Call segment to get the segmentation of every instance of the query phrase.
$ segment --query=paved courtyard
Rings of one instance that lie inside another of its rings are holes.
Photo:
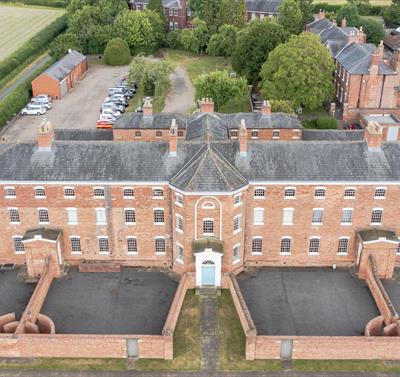
[[[145,334],[157,335],[161,333],[178,284],[166,275],[160,272],[152,271],[143,271],[133,268],[127,268],[118,273],[85,273],[72,269],[66,278],[53,282],[46,299],[42,312],[52,318],[55,323],[56,333],[69,334]]]
[[[396,269],[394,274],[394,278],[392,279],[388,279],[382,280],[383,285],[387,292],[393,304],[397,311],[398,312],[400,312],[400,270]]]
[[[17,281],[17,277],[18,269],[13,270],[9,271],[0,270],[0,315],[15,312],[18,319],[19,319],[29,300],[35,288],[36,284],[28,284]]]
[[[50,120],[55,128],[70,128],[96,129],[96,123],[98,119],[100,106],[106,97],[108,92],[108,88],[114,86],[120,78],[128,74],[128,66],[116,67],[107,66],[102,64],[89,64],[89,70],[85,75],[67,95],[60,100],[54,100],[52,109],[42,116],[20,116],[0,135],[8,141],[27,140],[32,140],[36,139],[37,129],[44,119]]]
[[[334,270],[326,268],[258,268],[249,273],[243,273],[238,276],[238,281],[245,300],[252,316],[259,335],[298,335],[321,336],[361,336],[368,321],[379,314],[373,299],[365,283],[350,275],[348,270],[340,269]]]

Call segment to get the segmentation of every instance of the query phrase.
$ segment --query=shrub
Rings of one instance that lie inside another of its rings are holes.
[[[337,122],[336,118],[329,116],[324,116],[326,117],[321,117],[316,120],[316,127],[319,129],[336,129],[337,127]]]
[[[400,25],[400,5],[394,4],[393,4],[385,10],[383,14],[383,17],[386,24],[393,25]]]
[[[337,13],[340,8],[343,5],[339,4],[337,5],[333,4],[329,4],[325,2],[320,2],[322,3],[313,3],[313,12],[318,14],[319,10],[323,10],[327,13]],[[369,5],[367,9],[368,9],[368,12],[359,12],[363,14],[361,15],[365,15],[376,16],[383,15],[383,12],[389,7],[385,6],[373,5]]]
[[[12,3],[22,3],[26,5],[43,6],[61,8],[66,8],[71,0],[2,0],[3,2]]]
[[[180,40],[180,30],[173,30],[167,34],[167,45],[172,49],[181,49],[182,47]]]
[[[271,101],[270,99],[271,111],[274,112],[279,112],[291,114],[294,113],[293,106],[291,102],[286,100],[276,100],[272,99]]]
[[[114,66],[125,65],[129,63],[130,59],[130,52],[129,47],[126,41],[121,38],[113,38],[108,42],[104,52],[104,60],[106,64]]]

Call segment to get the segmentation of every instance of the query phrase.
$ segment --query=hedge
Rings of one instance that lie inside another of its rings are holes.
[[[313,12],[315,13],[319,13],[319,10],[323,10],[326,12],[333,13],[337,13],[343,4],[331,4],[324,2],[320,2],[322,3],[314,3],[313,6]],[[375,16],[382,15],[387,6],[370,5],[368,8],[368,14],[362,14],[368,16]]]
[[[0,80],[2,80],[5,76],[25,62],[29,58],[44,49],[48,47],[49,43],[59,34],[65,30],[67,26],[67,19],[66,15],[62,15],[46,27],[25,43],[8,57],[0,62]]]
[[[43,6],[61,8],[65,8],[69,5],[70,1],[71,0],[2,0],[2,2],[11,3],[21,3],[26,5]]]
[[[313,129],[337,129],[337,122],[336,118],[329,116],[324,116],[319,118],[307,120],[303,120],[302,124],[304,128]]]
[[[104,54],[104,60],[107,65],[115,66],[119,66],[129,64],[130,58],[130,52],[129,47],[127,43],[124,39],[120,38],[114,38],[109,40],[105,49]]]

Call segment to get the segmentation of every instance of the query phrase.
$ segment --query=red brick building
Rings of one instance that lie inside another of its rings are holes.
[[[42,94],[46,94],[55,99],[60,99],[71,90],[86,72],[88,68],[87,59],[85,56],[74,50],[70,50],[68,54],[54,64],[32,81],[32,87],[33,97]]]
[[[0,145],[0,215],[3,220],[0,262],[25,263],[27,232],[32,229],[49,228],[57,231],[57,256],[59,263],[80,264],[85,261],[102,262],[125,266],[153,266],[170,268],[179,274],[187,271],[196,273],[196,285],[221,285],[221,272],[239,271],[247,266],[346,266],[359,263],[362,247],[358,235],[359,230],[373,227],[393,229],[398,235],[397,206],[400,200],[399,189],[400,171],[399,167],[400,147],[398,143],[383,143],[382,128],[368,126],[364,133],[347,133],[343,131],[315,132],[304,131],[296,117],[279,113],[271,114],[269,105],[265,104],[261,113],[218,114],[213,112],[213,102],[204,100],[201,113],[188,116],[175,114],[152,114],[150,105],[146,107],[144,114],[130,113],[119,117],[112,132],[99,132],[56,131],[47,125],[41,127],[37,141]],[[397,251],[397,242],[392,242],[388,247]]]

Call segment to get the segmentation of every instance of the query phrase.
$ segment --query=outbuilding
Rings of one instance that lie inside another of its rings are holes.
[[[85,56],[74,50],[69,50],[68,54],[48,68],[48,69],[32,81],[32,86],[33,96],[36,96],[40,94],[46,94],[55,99],[60,99],[67,93],[68,93],[80,78],[84,75],[88,68],[86,55]]]

